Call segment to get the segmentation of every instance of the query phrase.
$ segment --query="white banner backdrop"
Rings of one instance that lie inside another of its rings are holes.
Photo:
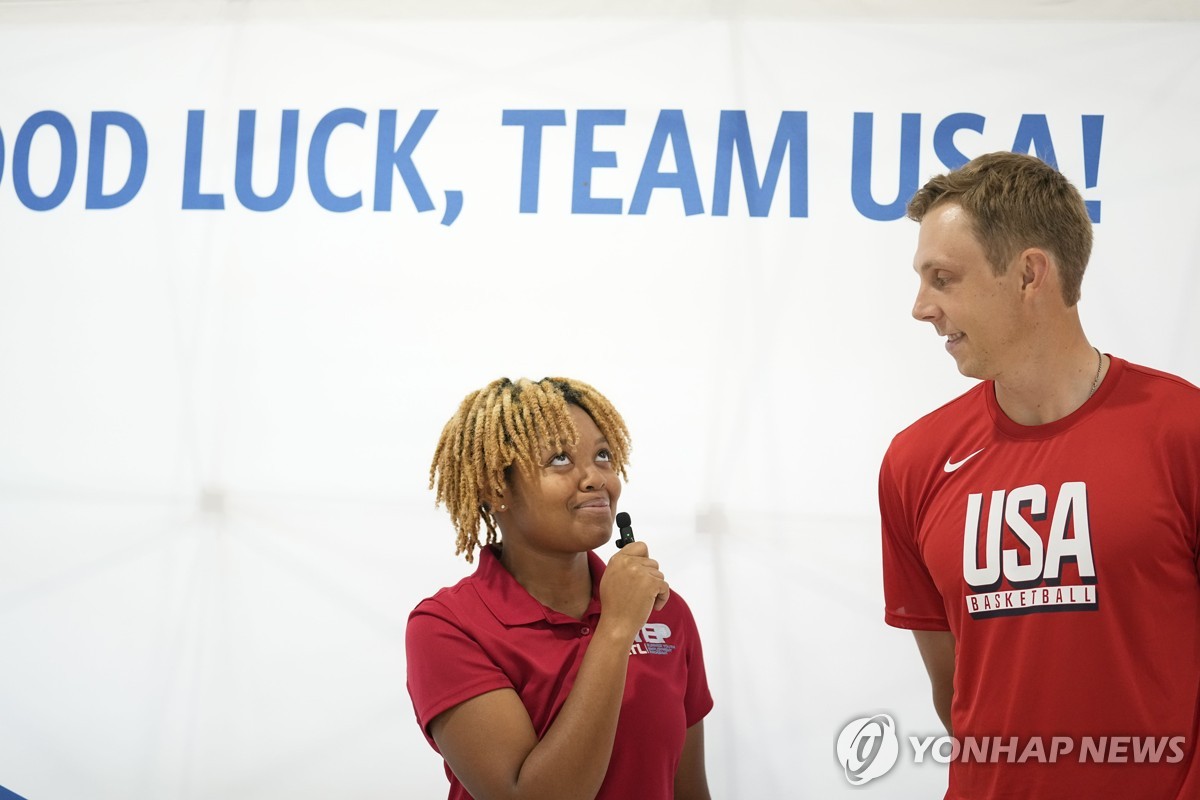
[[[892,434],[968,387],[930,329],[910,319],[916,225],[902,218],[903,201],[928,176],[984,151],[1019,148],[1055,162],[1081,189],[1099,222],[1081,310],[1090,337],[1103,350],[1200,381],[1200,200],[1200,26],[1194,23],[806,19],[797,14],[700,14],[676,9],[589,17],[445,17],[417,5],[242,2],[0,4],[0,371],[0,784],[31,799],[444,797],[441,761],[422,740],[404,686],[403,627],[414,603],[472,569],[453,557],[453,530],[425,486],[436,435],[463,395],[498,376],[572,375],[597,385],[623,411],[635,441],[623,508],[699,618],[716,706],[705,724],[714,797],[933,797],[945,786],[945,767],[904,759],[888,777],[854,791],[832,753],[842,725],[877,710],[896,716],[902,737],[939,732],[912,637],[883,626],[874,478]]]

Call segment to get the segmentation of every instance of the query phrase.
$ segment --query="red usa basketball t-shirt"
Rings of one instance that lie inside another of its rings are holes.
[[[1196,571],[1200,527],[1200,390],[1180,378],[1112,358],[1109,373],[1094,396],[1070,416],[1043,426],[1018,426],[998,408],[992,382],[984,382],[896,435],[884,459],[879,481],[887,623],[905,629],[951,631],[957,640],[952,721],[955,737],[975,747],[951,764],[948,798],[1200,798],[1194,759],[1200,692],[1200,580]],[[1054,737],[1061,739],[1055,761],[1048,758]]]

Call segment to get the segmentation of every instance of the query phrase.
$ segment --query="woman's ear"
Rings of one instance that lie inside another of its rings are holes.
[[[494,515],[498,512],[502,513],[507,510],[506,502],[502,492],[497,492],[491,491],[481,495],[481,506],[484,511]]]

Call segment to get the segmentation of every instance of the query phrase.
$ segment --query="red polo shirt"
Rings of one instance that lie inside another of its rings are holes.
[[[581,621],[539,604],[501,565],[492,547],[484,547],[474,574],[422,601],[410,615],[406,634],[407,684],[418,720],[433,749],[428,726],[437,715],[471,698],[498,689],[514,689],[524,703],[539,739],[549,729],[568,695],[601,614],[599,586],[606,565],[593,553],[587,554],[593,581],[593,598]],[[687,728],[701,720],[712,707],[698,633],[688,605],[673,591],[664,609],[652,613],[633,645],[612,757],[597,800],[671,800],[673,783]],[[447,765],[451,800],[470,798]]]

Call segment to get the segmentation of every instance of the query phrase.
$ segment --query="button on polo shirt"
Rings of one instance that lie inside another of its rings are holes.
[[[410,616],[407,633],[408,687],[420,726],[436,751],[436,745],[428,735],[428,724],[439,714],[471,698],[502,688],[516,691],[528,711],[536,734],[540,739],[551,726],[568,695],[601,614],[599,588],[606,566],[593,552],[587,555],[593,582],[592,598],[581,620],[541,605],[505,570],[492,546],[481,549],[476,573],[419,604]],[[653,648],[635,642],[628,666],[625,691],[610,768],[597,798],[671,799],[674,775],[687,727],[702,719],[713,706],[705,675],[699,639],[687,604],[674,591],[665,609],[652,613],[644,631],[654,641]],[[447,767],[451,799],[469,797]]]

